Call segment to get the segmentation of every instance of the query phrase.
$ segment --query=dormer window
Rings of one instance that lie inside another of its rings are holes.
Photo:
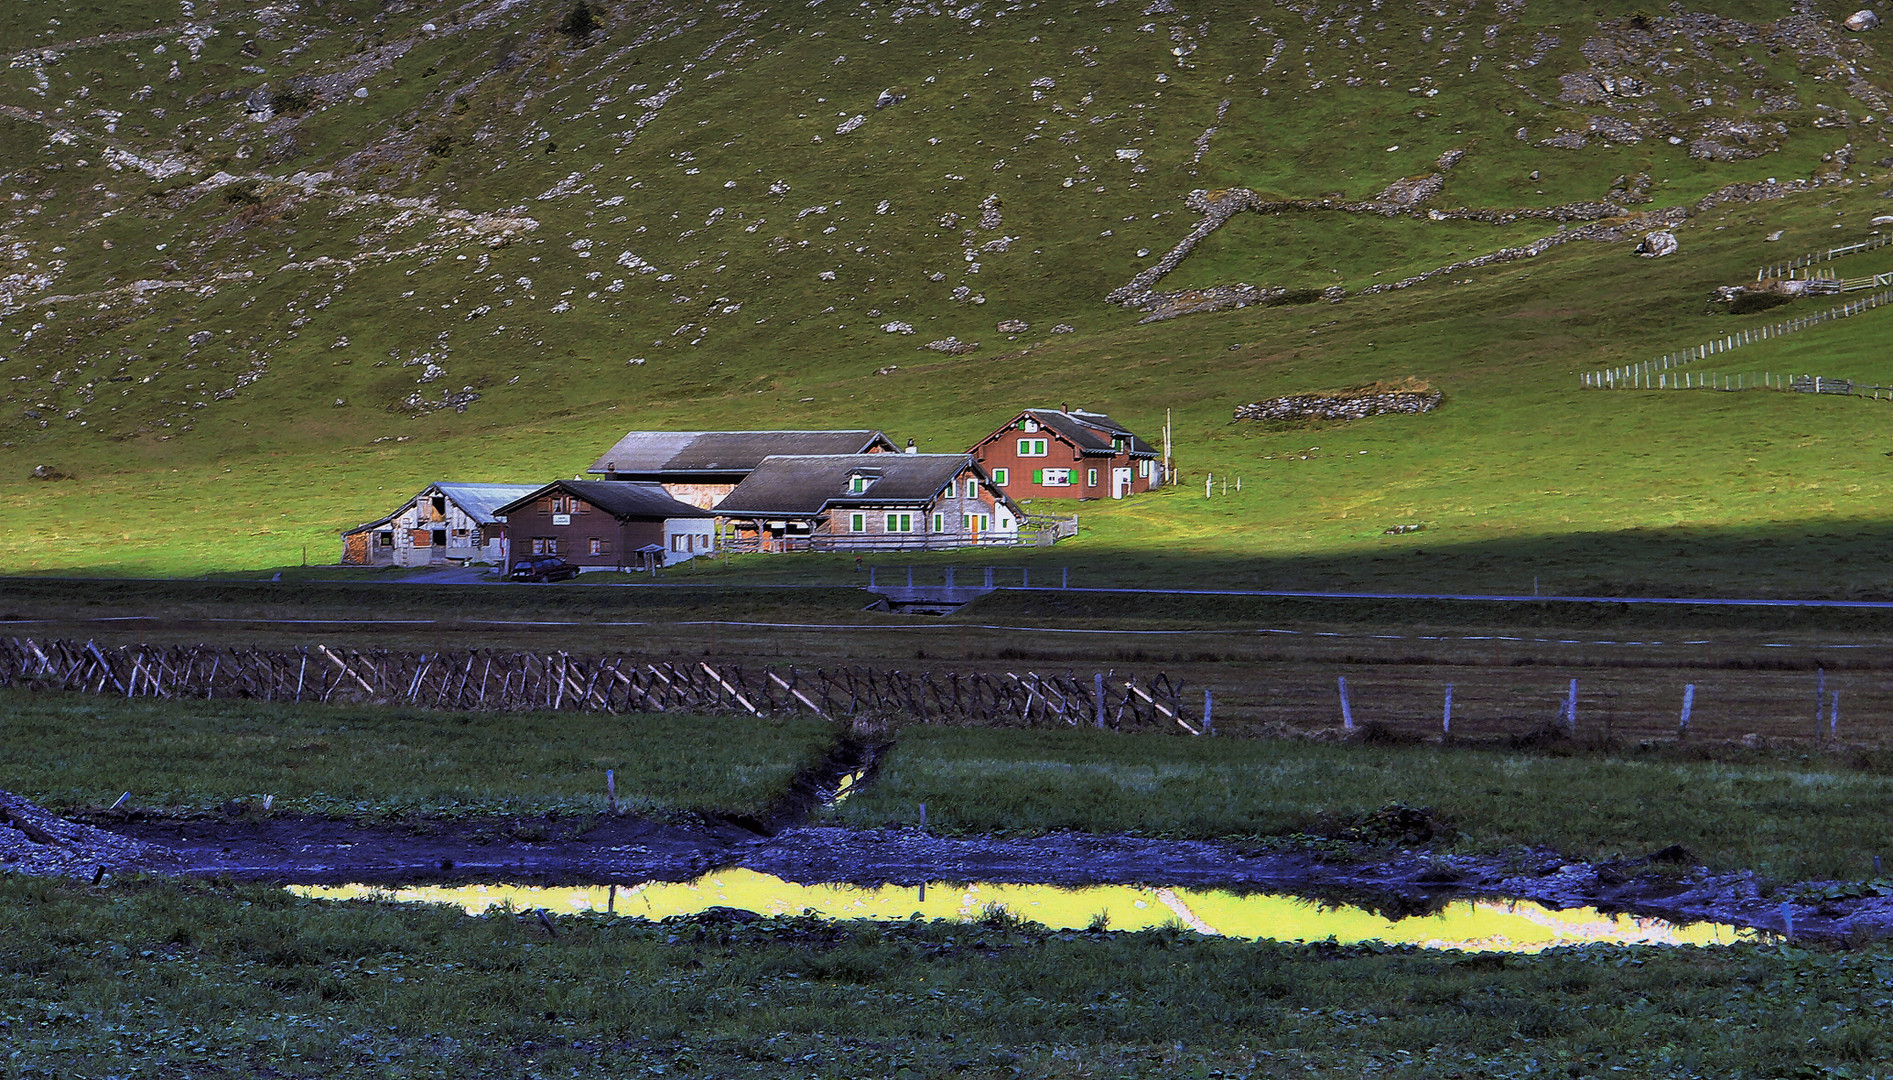
[[[858,473],[850,474],[848,485],[848,492],[854,494],[864,493],[878,477]]]

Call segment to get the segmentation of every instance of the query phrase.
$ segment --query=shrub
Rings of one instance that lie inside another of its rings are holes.
[[[570,9],[556,29],[577,41],[582,41],[602,27],[596,13],[590,4],[581,0]]]
[[[1766,311],[1790,302],[1792,298],[1784,294],[1769,292],[1744,292],[1732,301],[1729,312],[1733,315],[1743,315]]]
[[[307,87],[296,85],[291,85],[275,89],[270,96],[271,108],[279,115],[295,114],[306,110],[313,104],[313,96]]]

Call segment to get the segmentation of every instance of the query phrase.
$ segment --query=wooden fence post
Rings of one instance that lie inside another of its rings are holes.
[[[1686,684],[1682,704],[1679,722],[1679,737],[1687,737],[1689,729],[1694,697],[1696,688],[1694,684]]]
[[[1822,735],[1823,708],[1825,701],[1825,675],[1824,666],[1817,664],[1817,683],[1815,725],[1815,733],[1817,744],[1820,740]]]
[[[1349,731],[1354,731],[1354,724],[1351,713],[1351,708],[1345,676],[1338,676],[1339,701],[1342,714],[1344,730]]]

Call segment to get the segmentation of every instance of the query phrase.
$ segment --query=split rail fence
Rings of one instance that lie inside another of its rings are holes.
[[[427,653],[333,649],[325,645],[279,650],[210,646],[100,646],[96,642],[0,638],[0,686],[137,697],[388,704],[446,710],[517,711],[744,713],[758,717],[810,713],[830,719],[899,718],[926,723],[995,726],[1067,725],[1119,729],[1162,727],[1202,734],[1211,728],[1207,700],[1200,716],[1185,712],[1181,683],[1162,673],[1150,678],[1105,671],[1091,674],[910,672],[853,666],[831,669],[713,666],[709,662],[461,650]]]

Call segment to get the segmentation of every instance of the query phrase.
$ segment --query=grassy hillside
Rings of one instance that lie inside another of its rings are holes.
[[[1719,14],[1603,5],[1082,5],[459,4],[313,0],[272,6],[135,0],[0,12],[0,129],[11,147],[0,204],[1,569],[175,573],[333,560],[336,534],[435,479],[533,481],[577,472],[624,429],[672,426],[877,426],[930,450],[963,449],[1020,406],[1064,403],[1107,411],[1150,436],[1173,414],[1183,486],[1158,496],[1081,508],[1087,533],[1062,557],[1104,581],[1214,580],[1245,584],[1589,589],[1878,594],[1887,402],[1767,393],[1581,391],[1576,376],[1829,306],[1808,300],[1735,317],[1707,298],[1768,262],[1866,236],[1883,209],[1886,30],[1847,34],[1840,5],[1719,4]],[[1197,227],[1188,192],[1233,188],[1297,208],[1236,215],[1155,284],[1160,291],[1234,284],[1341,290],[1345,299],[1156,320],[1106,299]],[[1230,423],[1238,403],[1411,376],[1445,391],[1435,413],[1287,429]],[[1874,313],[1715,358],[1711,370],[1805,372],[1893,383]],[[1616,233],[1377,294],[1360,291],[1578,228],[1599,215]],[[1683,213],[1677,255],[1641,260],[1630,249],[1663,212]],[[1405,210],[1354,209],[1399,180],[1434,176],[1434,193]],[[1833,264],[1849,276],[1893,270],[1893,248]],[[1722,191],[1773,179],[1769,199],[1723,201]],[[920,348],[951,336],[979,347],[959,356]],[[70,478],[28,480],[39,464]]]

